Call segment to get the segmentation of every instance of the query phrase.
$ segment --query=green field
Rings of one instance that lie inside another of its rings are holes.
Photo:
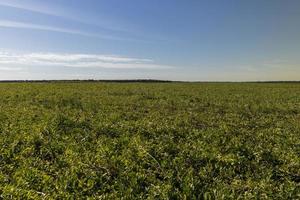
[[[294,83],[100,83],[96,82],[76,83],[0,83],[0,199],[97,199],[251,199],[300,199],[300,84]]]

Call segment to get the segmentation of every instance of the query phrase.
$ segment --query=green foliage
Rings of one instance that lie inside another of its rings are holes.
[[[271,84],[235,83],[92,83],[1,83],[0,88],[0,199],[300,199],[300,84],[294,83]]]

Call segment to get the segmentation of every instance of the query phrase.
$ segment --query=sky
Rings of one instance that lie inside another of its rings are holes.
[[[249,1],[233,0],[127,0],[0,0],[0,80],[92,79],[155,79],[189,81],[290,81],[300,80],[300,0],[253,0]]]

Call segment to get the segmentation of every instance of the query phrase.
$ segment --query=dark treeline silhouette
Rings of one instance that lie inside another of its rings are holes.
[[[176,82],[180,82],[178,81],[163,80],[147,79],[137,79],[129,80],[131,79],[125,80],[97,80],[91,79],[83,80],[76,79],[72,80],[0,80],[0,82],[5,83],[12,83],[17,82],[24,83],[28,82],[39,83],[44,83],[50,82],[48,83],[57,82],[111,82],[128,83],[133,82],[133,83],[137,82],[148,83],[161,83]]]

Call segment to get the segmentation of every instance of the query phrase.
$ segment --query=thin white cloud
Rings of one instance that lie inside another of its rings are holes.
[[[0,6],[3,6],[15,8],[29,11],[43,14],[55,16],[63,16],[60,13],[52,11],[49,9],[45,9],[40,6],[37,6],[29,5],[28,2],[24,4],[25,3],[19,3],[12,1],[1,1],[0,4]]]
[[[4,0],[0,0],[0,6],[3,6],[22,10],[38,14],[51,16],[87,25],[93,27],[97,27],[111,32],[117,35],[114,36],[105,34],[90,33],[85,31],[79,30],[69,29],[50,26],[33,24],[34,23],[27,23],[16,21],[12,21],[10,27],[8,21],[3,21],[5,26],[1,27],[20,28],[25,28],[38,30],[53,31],[74,34],[91,37],[96,37],[104,39],[125,41],[138,42],[148,43],[155,42],[173,42],[175,41],[162,36],[156,35],[154,40],[153,35],[150,38],[145,32],[141,32],[135,25],[129,22],[122,19],[114,19],[113,17],[105,15],[95,18],[94,16],[90,16],[88,12],[77,13],[67,8],[62,6],[46,4],[43,2],[36,2],[33,4],[29,2],[23,1]],[[126,33],[124,34],[128,36],[116,36],[121,33]],[[11,25],[16,25],[13,27]]]
[[[48,66],[56,66],[80,68],[96,68],[119,69],[163,69],[172,68],[171,66],[155,64],[153,60],[147,59],[132,58],[119,56],[106,55],[92,54],[69,54],[47,53],[22,53],[24,54],[16,53],[0,52],[0,67],[15,66],[19,67],[30,66],[41,66],[39,67]]]
[[[20,67],[0,67],[0,71],[20,71],[23,69]]]
[[[275,60],[261,61],[255,62],[245,65],[237,65],[235,68],[239,69],[240,71],[245,70],[251,72],[264,72],[262,71],[268,72],[287,71],[296,70],[294,69],[299,69],[299,62],[297,61],[288,60],[278,59],[273,59]]]
[[[47,5],[43,3],[45,2],[36,2],[33,4],[29,2],[21,1],[17,2],[12,0],[6,1],[8,0],[3,0],[0,2],[0,6],[3,6],[18,9],[49,16],[58,17],[77,22],[82,23],[89,25],[98,26],[102,27],[102,28],[114,31],[120,31],[131,32],[132,30],[132,26],[131,29],[126,28],[122,27],[121,29],[120,24],[105,17],[104,16],[102,20],[98,19],[96,21],[92,18],[87,19],[77,13],[72,12],[66,8],[58,6],[52,5]],[[121,25],[124,24],[123,22]]]
[[[27,29],[36,30],[47,31],[58,32],[63,33],[72,34],[90,37],[94,37],[103,39],[116,40],[136,41],[138,40],[133,39],[123,38],[112,36],[106,35],[102,35],[94,33],[85,32],[80,30],[70,29],[57,27],[45,25],[41,25],[29,23],[20,22],[16,21],[4,20],[0,20],[0,27],[8,28]]]

